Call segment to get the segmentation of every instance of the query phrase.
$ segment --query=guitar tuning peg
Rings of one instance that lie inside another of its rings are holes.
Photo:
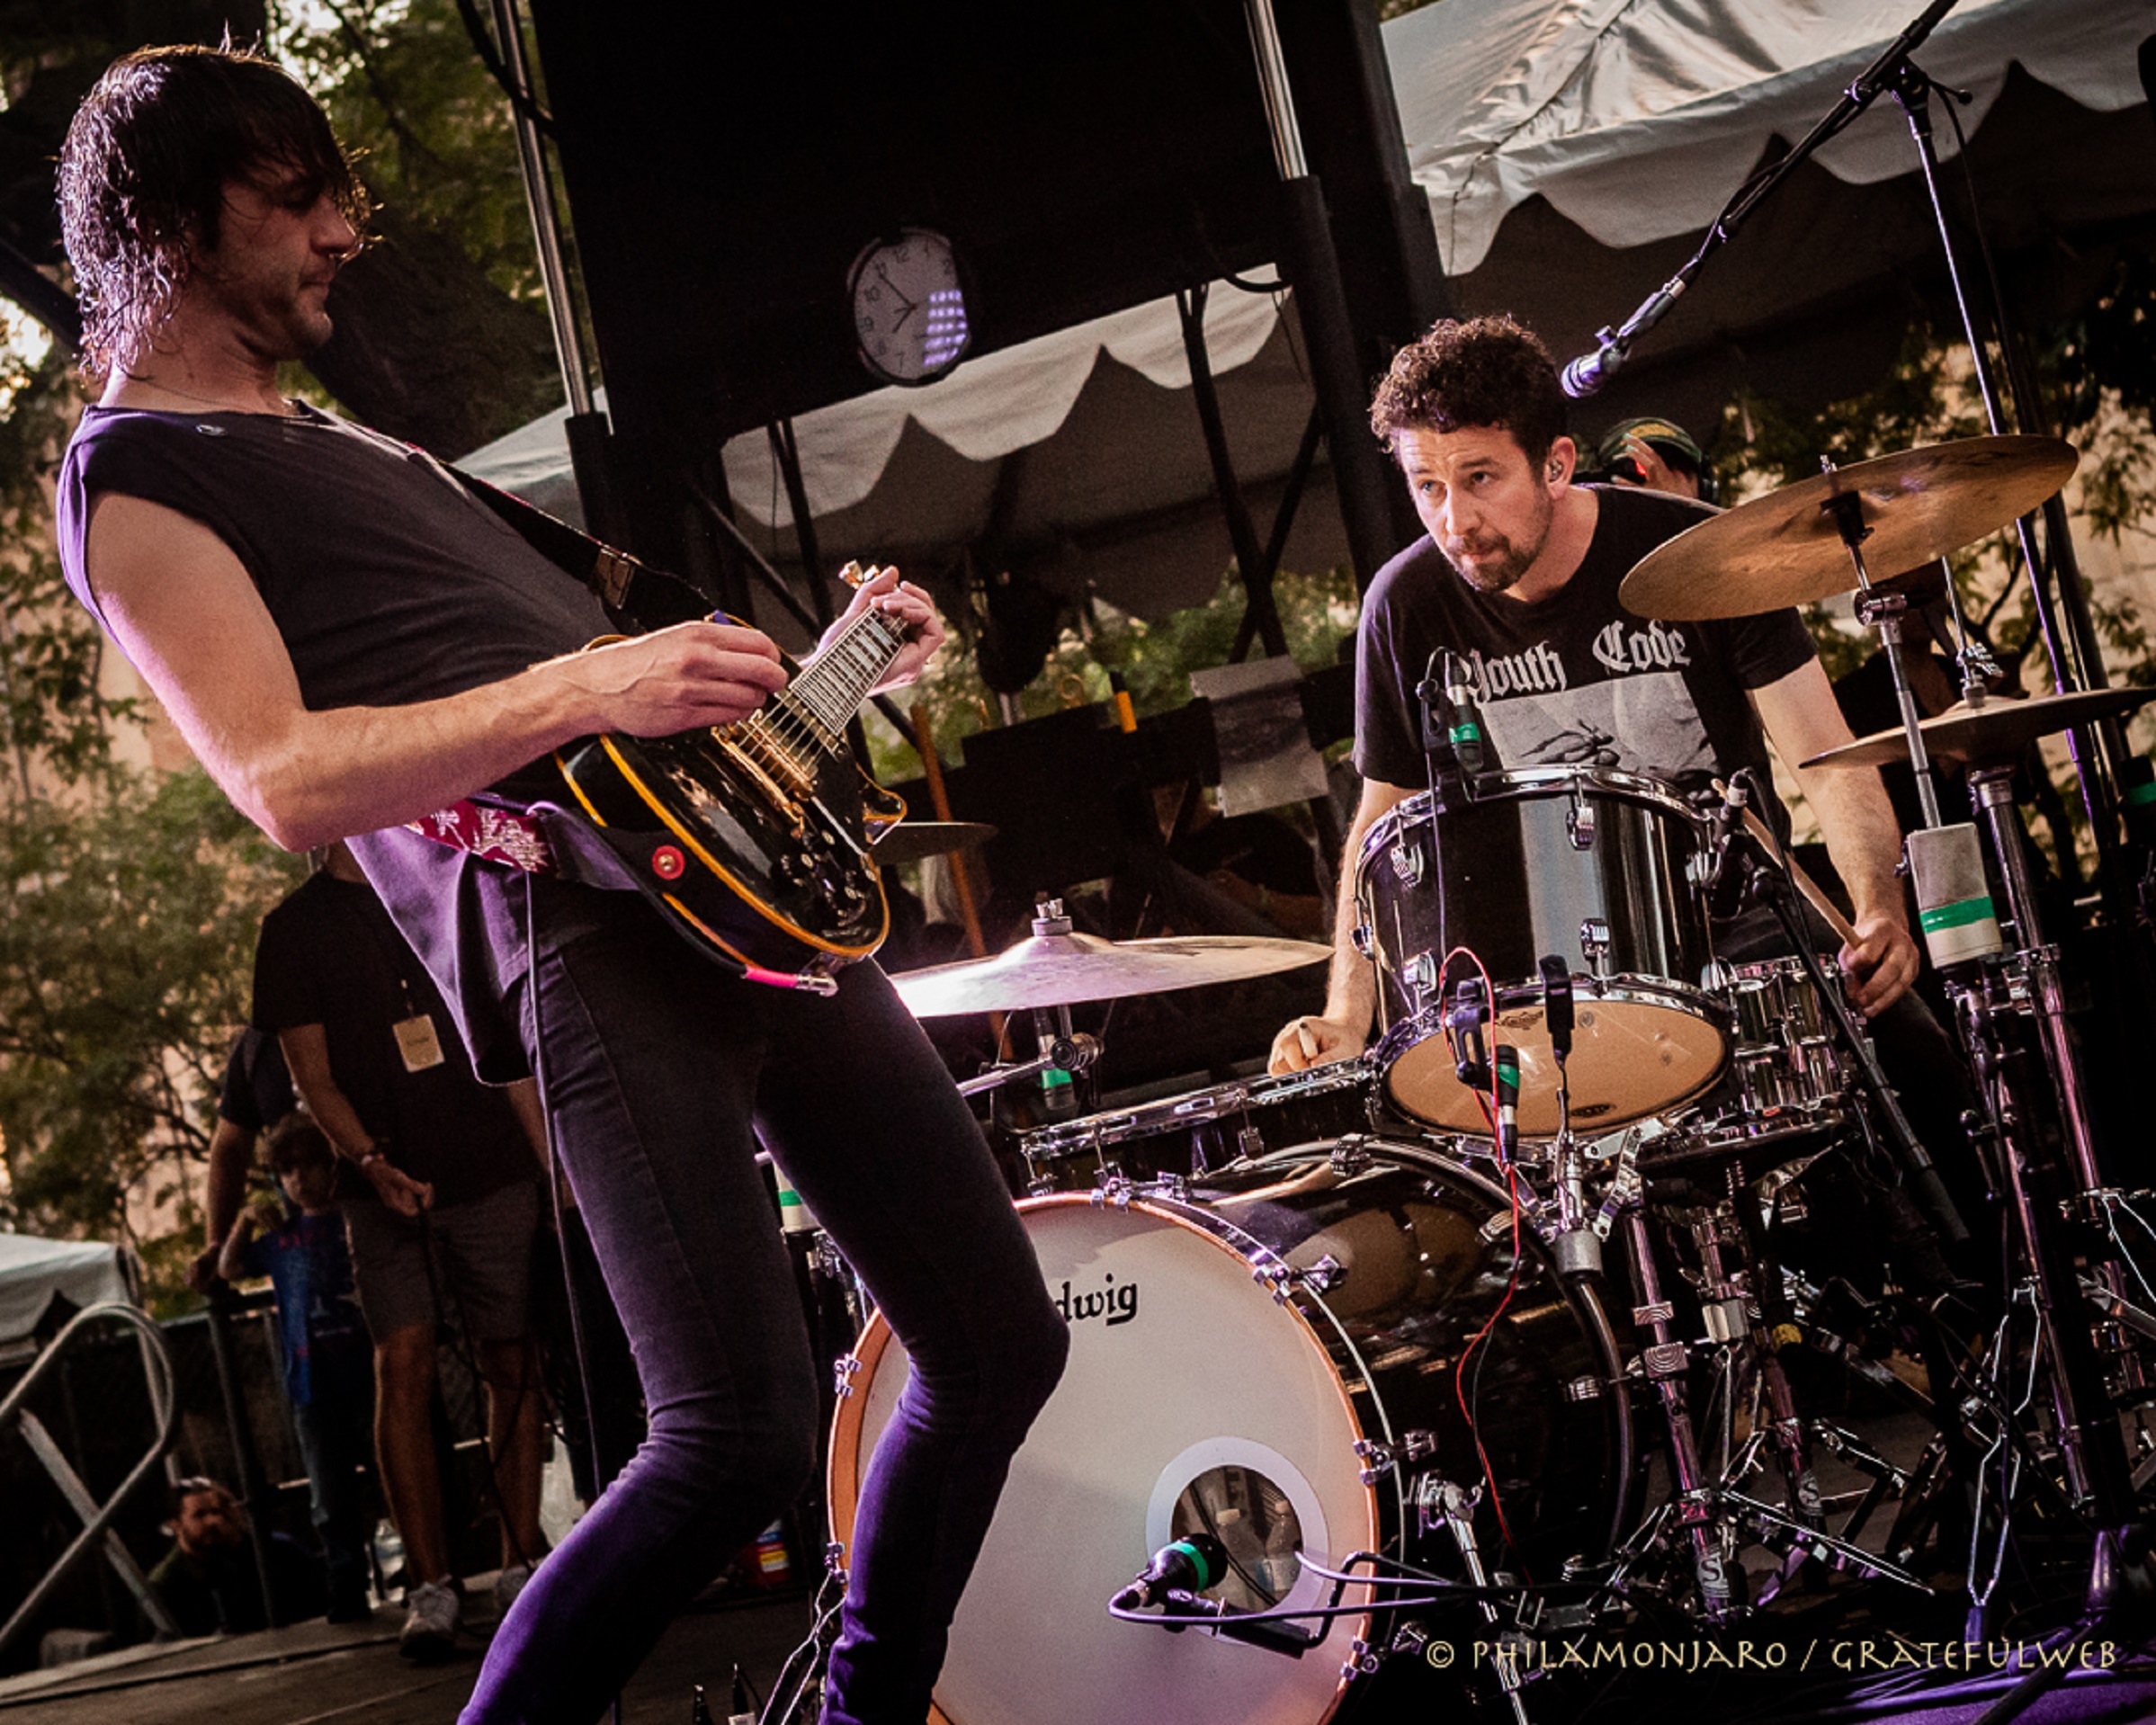
[[[873,569],[864,569],[858,561],[849,560],[839,572],[840,578],[851,588],[857,589],[872,578],[875,573]]]

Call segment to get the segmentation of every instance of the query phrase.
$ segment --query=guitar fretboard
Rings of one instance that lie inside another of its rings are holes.
[[[799,674],[774,702],[810,724],[826,751],[836,750],[847,725],[879,679],[909,639],[905,628],[882,612],[872,608],[859,614],[831,643],[803,664]]]

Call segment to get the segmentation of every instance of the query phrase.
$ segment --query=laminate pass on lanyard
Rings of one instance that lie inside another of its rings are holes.
[[[417,1073],[443,1064],[445,1058],[438,1032],[430,1014],[417,1009],[407,981],[399,977],[399,987],[407,1015],[391,1026],[405,1069],[408,1073]]]

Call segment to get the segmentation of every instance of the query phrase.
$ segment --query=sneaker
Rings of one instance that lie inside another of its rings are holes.
[[[504,1619],[532,1576],[534,1566],[527,1561],[501,1568],[492,1586],[492,1600],[497,1622]]]
[[[452,1651],[461,1615],[461,1603],[457,1593],[445,1583],[429,1582],[411,1589],[407,1595],[407,1617],[399,1635],[398,1650],[404,1658],[424,1662],[447,1658]]]

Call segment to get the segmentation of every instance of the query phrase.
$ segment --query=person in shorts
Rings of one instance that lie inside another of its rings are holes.
[[[255,1024],[277,1035],[298,1092],[347,1167],[343,1204],[360,1305],[375,1352],[377,1457],[385,1494],[405,1547],[408,1584],[401,1649],[415,1659],[438,1658],[451,1651],[461,1621],[431,1418],[444,1292],[453,1300],[459,1332],[487,1389],[489,1457],[501,1516],[502,1564],[494,1592],[505,1612],[544,1551],[537,1514],[541,1469],[541,1390],[527,1324],[531,1257],[539,1215],[543,1135],[532,1098],[479,1081],[434,986],[342,845],[330,845],[315,874],[265,917],[255,961]]]

